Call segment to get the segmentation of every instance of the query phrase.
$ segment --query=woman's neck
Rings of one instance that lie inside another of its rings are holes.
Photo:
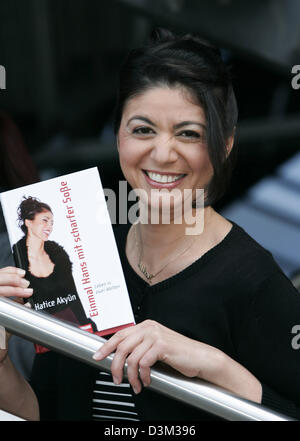
[[[143,224],[141,223],[137,226],[139,230],[138,245],[142,253],[144,258],[147,258],[147,262],[150,264],[158,260],[166,258],[171,254],[187,246],[197,240],[197,242],[204,242],[215,214],[218,216],[211,207],[204,208],[202,213],[198,213],[198,217],[194,225],[190,225],[185,222],[178,224],[174,223],[166,224]]]
[[[128,261],[141,277],[147,280],[148,283],[154,284],[166,279],[179,272],[197,260],[224,239],[232,227],[232,224],[223,217],[217,213],[210,207],[206,207],[202,213],[203,217],[202,224],[204,230],[196,235],[187,234],[186,228],[192,225],[180,224],[144,224],[140,223],[132,226],[127,237],[126,248],[126,253]]]
[[[44,241],[35,236],[31,235],[28,234],[26,238],[26,245],[28,249],[28,254],[29,252],[30,257],[34,257],[41,256],[44,252]]]

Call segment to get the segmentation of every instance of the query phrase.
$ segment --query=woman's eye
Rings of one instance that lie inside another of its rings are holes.
[[[151,128],[144,126],[140,127],[138,127],[133,129],[132,133],[136,135],[141,135],[143,136],[153,134],[154,132]]]
[[[190,130],[186,130],[179,133],[178,136],[180,136],[184,138],[191,139],[200,139],[201,137],[201,135],[197,132]]]

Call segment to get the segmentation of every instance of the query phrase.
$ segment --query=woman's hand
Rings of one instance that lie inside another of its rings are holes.
[[[128,380],[132,386],[135,393],[139,393],[142,387],[140,379],[145,387],[150,384],[150,367],[154,365],[157,361],[162,361],[180,372],[185,376],[192,377],[198,376],[203,378],[204,372],[211,364],[212,367],[213,354],[216,349],[210,346],[184,336],[152,320],[147,320],[139,324],[122,330],[118,332],[107,341],[92,357],[96,360],[100,360],[105,358],[110,354],[115,351],[111,367],[114,382],[119,385],[122,381],[124,364],[127,362],[127,372]]]
[[[0,269],[0,296],[9,297],[29,298],[32,295],[33,291],[29,286],[30,282],[25,279],[25,270],[13,267],[6,267]]]
[[[0,268],[0,297],[13,297],[16,302],[23,304],[23,298],[27,298],[31,296],[34,291],[28,287],[29,283],[24,277],[26,272],[22,269],[11,267]],[[2,328],[0,329],[1,335],[0,356],[0,364],[4,361],[7,355],[7,350],[8,342],[10,335]]]
[[[150,385],[150,368],[158,361],[162,361],[188,377],[198,377],[223,388],[235,394],[258,403],[261,403],[262,389],[261,383],[248,370],[217,348],[184,336],[152,320],[147,320],[139,324],[119,331],[105,343],[92,357],[97,361],[105,358],[110,354],[115,351],[111,367],[113,377],[116,384],[121,384],[124,365],[127,361],[127,373],[128,379],[135,393],[139,393],[142,387],[141,381],[145,387]]]
[[[4,348],[0,348],[0,408],[12,414],[17,415],[26,420],[39,420],[39,408],[36,396],[29,385],[19,372],[13,365],[8,355],[7,347],[10,335],[2,328],[0,332],[4,333],[3,338]],[[29,282],[24,279],[25,271],[21,269],[13,267],[0,268],[0,297],[13,297],[14,301],[24,304],[24,299],[30,297],[34,293],[32,289],[28,288]],[[30,307],[29,303],[24,305]]]

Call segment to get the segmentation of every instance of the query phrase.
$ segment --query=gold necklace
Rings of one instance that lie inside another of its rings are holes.
[[[191,244],[180,253],[177,255],[172,259],[165,264],[159,271],[154,274],[150,273],[147,269],[146,265],[142,262],[143,251],[141,235],[140,231],[139,229],[140,247],[140,254],[139,258],[138,267],[142,274],[145,276],[149,283],[152,283],[152,279],[156,277],[159,274],[171,263],[176,259],[182,255],[187,251],[190,249],[194,242],[194,240],[192,240]],[[134,230],[135,242],[137,249],[138,247],[138,243],[137,239],[136,230],[137,224],[134,224]]]

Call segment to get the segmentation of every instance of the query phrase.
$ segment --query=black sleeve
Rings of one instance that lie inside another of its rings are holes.
[[[92,419],[92,402],[94,386],[98,370],[77,360],[65,356],[54,351],[49,351],[42,354],[36,354],[31,375],[30,384],[34,391],[38,399],[40,411],[40,417],[41,421],[83,421]]]
[[[300,350],[293,342],[295,336],[293,329],[296,325],[300,325],[300,294],[284,274],[278,271],[262,283],[253,297],[248,316],[241,334],[238,350],[240,361],[262,384],[262,404],[279,412],[300,420]]]
[[[31,373],[30,384],[36,395],[39,403],[40,415],[41,421],[46,420],[57,420],[57,385],[58,371],[57,373],[58,354],[53,351],[49,351],[42,354],[36,354],[35,357]]]

